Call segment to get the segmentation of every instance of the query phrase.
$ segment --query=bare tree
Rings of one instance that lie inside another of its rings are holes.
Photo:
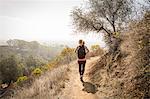
[[[145,1],[150,7],[150,0],[145,0]]]
[[[78,32],[91,32],[93,31],[99,33],[103,33],[105,34],[106,44],[108,44],[109,48],[109,49],[113,49],[113,53],[116,50],[119,44],[115,42],[117,41],[117,39],[113,34],[119,31],[119,27],[124,27],[127,19],[130,14],[131,14],[132,10],[131,5],[131,1],[127,0],[89,0],[87,7],[88,8],[75,8],[72,12],[73,24]]]

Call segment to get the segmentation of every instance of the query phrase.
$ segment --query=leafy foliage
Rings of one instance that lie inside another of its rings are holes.
[[[35,41],[32,41],[30,42],[22,40],[15,39],[13,40],[9,40],[7,41],[8,45],[0,46],[0,61],[1,65],[0,74],[0,83],[7,81],[11,80],[10,79],[10,78],[5,76],[12,76],[11,79],[14,76],[10,74],[14,74],[15,73],[13,81],[16,81],[17,77],[15,77],[16,75],[21,76],[27,76],[31,75],[32,71],[36,68],[41,68],[42,71],[44,71],[48,70],[49,66],[46,65],[50,63],[49,62],[50,60],[54,60],[55,56],[58,55],[64,46],[59,46],[57,45],[53,47],[51,46],[46,46],[42,45]],[[15,58],[11,60],[10,57],[10,56],[14,56]],[[15,61],[14,63],[11,61]],[[50,66],[51,68],[54,66]],[[54,62],[51,64],[56,63]],[[55,65],[57,64],[53,64]],[[10,73],[8,72],[10,71]]]
[[[2,82],[16,81],[17,77],[22,73],[20,73],[20,69],[18,63],[18,62],[15,56],[11,56],[11,57],[5,59],[0,62],[0,71]]]
[[[92,51],[98,50],[100,47],[99,45],[92,45],[91,48]]]
[[[100,46],[98,45],[92,45],[91,48],[92,52],[90,53],[91,55],[90,56],[92,57],[99,56],[103,54],[104,54],[104,49],[100,48]]]
[[[121,28],[125,28],[129,14],[130,15],[132,11],[131,2],[132,4],[131,0],[89,0],[88,5],[87,7],[83,8],[77,8],[72,11],[73,24],[78,32],[89,32],[93,31],[99,33],[103,33],[105,38],[105,41],[109,48],[110,49],[115,51],[118,47],[119,46],[119,42],[118,38],[116,38],[113,34],[114,32],[118,32],[124,29]],[[104,31],[105,32],[100,32],[100,31]],[[116,48],[113,48],[114,47]]]
[[[27,80],[29,78],[26,76],[22,76],[18,77],[18,78],[16,82],[18,84],[23,82]]]
[[[63,57],[64,61],[64,62],[68,63],[75,59],[75,54],[74,50],[76,49],[67,47],[65,48],[61,51],[60,56]]]
[[[44,65],[45,63],[40,60],[42,59],[39,59],[33,56],[29,56],[26,60],[26,64],[28,68],[29,67],[30,68],[31,67],[35,67],[33,68]]]
[[[42,74],[42,70],[40,68],[36,68],[33,70],[33,74],[37,76],[41,75]]]

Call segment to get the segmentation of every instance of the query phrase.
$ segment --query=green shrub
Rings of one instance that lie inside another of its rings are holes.
[[[10,56],[10,57],[3,59],[0,63],[0,74],[1,78],[0,78],[2,82],[16,81],[19,75],[21,75],[20,72],[21,72],[20,69],[19,65],[18,60],[15,56]]]
[[[22,76],[18,77],[18,78],[16,82],[18,84],[23,82],[29,79],[28,78],[27,76]]]
[[[37,76],[41,75],[42,74],[42,70],[40,68],[36,68],[33,70],[33,74]]]
[[[92,51],[95,51],[101,48],[100,47],[99,45],[92,45],[91,48]]]

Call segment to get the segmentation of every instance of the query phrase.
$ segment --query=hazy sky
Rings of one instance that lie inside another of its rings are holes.
[[[0,40],[16,39],[31,40],[45,40],[43,41],[55,40],[59,41],[60,40],[74,41],[80,39],[80,38],[90,42],[92,41],[95,42],[101,42],[102,37],[101,39],[100,35],[92,34],[86,35],[78,35],[73,33],[73,30],[71,24],[71,16],[70,18],[71,11],[75,6],[79,6],[83,4],[83,0],[0,0]]]

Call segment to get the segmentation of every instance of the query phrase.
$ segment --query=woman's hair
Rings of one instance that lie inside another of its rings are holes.
[[[80,39],[79,42],[79,44],[82,44],[83,42],[84,41]]]
[[[85,43],[85,41],[83,41],[83,46]]]

